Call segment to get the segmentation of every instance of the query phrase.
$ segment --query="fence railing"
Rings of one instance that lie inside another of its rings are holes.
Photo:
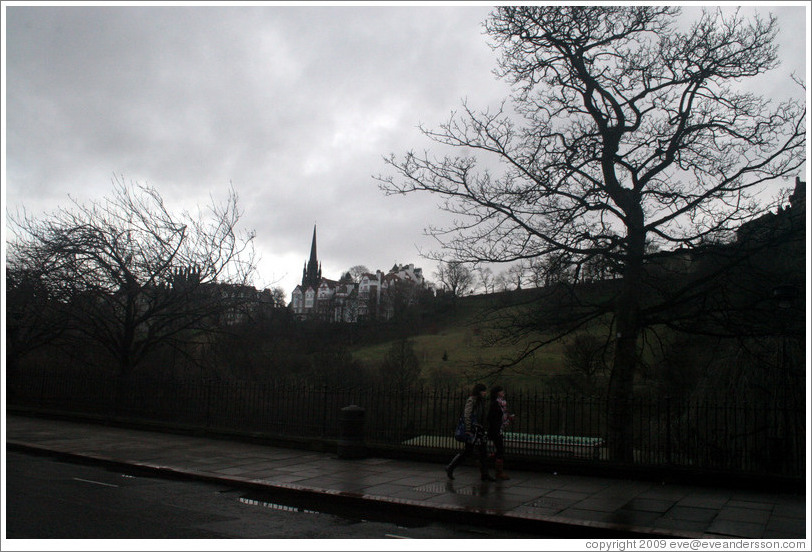
[[[365,442],[406,449],[454,449],[459,446],[451,436],[465,399],[465,391],[445,388],[399,388],[387,386],[344,389],[333,386],[291,381],[265,382],[135,378],[123,383],[111,377],[89,377],[43,371],[26,372],[25,377],[9,383],[8,404],[198,427],[217,430],[259,433],[271,437],[333,440],[339,437],[340,409],[352,404],[365,408]],[[701,470],[714,470],[799,477],[805,473],[805,407],[797,404],[756,405],[728,400],[717,402],[677,402],[666,398],[661,400],[632,400],[634,462],[641,466],[669,466]],[[607,444],[607,401],[602,398],[549,396],[530,391],[517,391],[508,396],[510,409],[517,417],[505,441],[510,453],[521,457],[572,456],[599,463],[609,460]]]

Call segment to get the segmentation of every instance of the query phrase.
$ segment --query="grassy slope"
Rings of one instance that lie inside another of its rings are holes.
[[[411,338],[421,366],[423,377],[430,381],[433,374],[444,374],[451,380],[455,375],[461,383],[468,383],[489,372],[487,368],[478,367],[483,363],[494,363],[504,358],[515,357],[522,347],[503,344],[496,346],[486,346],[481,338],[488,330],[478,322],[477,314],[488,305],[489,296],[473,296],[460,299],[456,310],[422,329],[421,333]],[[544,377],[561,373],[563,366],[560,343],[547,347],[541,352],[499,376],[499,381],[517,385],[535,386],[541,384]],[[359,347],[351,351],[354,358],[368,365],[380,364],[393,341]],[[442,359],[447,354],[447,360]]]

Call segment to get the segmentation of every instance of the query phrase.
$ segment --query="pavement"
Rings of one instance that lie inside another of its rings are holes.
[[[9,450],[27,450],[148,471],[156,475],[191,478],[311,500],[315,504],[329,502],[399,514],[518,530],[547,537],[582,538],[761,539],[807,539],[806,544],[795,548],[809,550],[810,527],[806,497],[802,494],[664,483],[603,477],[509,470],[509,457],[505,467],[512,479],[495,482],[480,482],[478,470],[473,464],[458,467],[453,481],[447,478],[442,464],[408,460],[370,457],[355,459],[339,458],[337,453],[284,448],[231,440],[174,434],[11,414],[6,416],[6,445]]]

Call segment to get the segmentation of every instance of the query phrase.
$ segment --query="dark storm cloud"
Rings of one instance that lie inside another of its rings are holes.
[[[421,234],[426,226],[443,222],[433,197],[385,198],[370,175],[384,171],[381,156],[426,147],[416,127],[420,122],[434,128],[467,96],[477,108],[495,104],[510,93],[506,85],[492,76],[496,55],[489,49],[481,25],[491,9],[486,6],[181,6],[33,6],[6,7],[7,50],[6,97],[7,128],[6,195],[10,210],[23,205],[34,213],[66,203],[67,193],[84,200],[108,194],[113,175],[156,186],[171,207],[184,208],[207,203],[210,195],[223,198],[230,181],[240,196],[245,226],[256,230],[258,248],[263,257],[260,285],[278,282],[289,293],[300,277],[301,266],[308,255],[313,224],[318,222],[320,255],[326,276],[334,278],[354,264],[387,270],[394,262],[422,264],[429,275],[434,268],[419,257],[417,249],[434,245]],[[800,8],[783,8],[782,25],[789,25],[789,43],[804,45],[795,35],[805,31]]]
[[[283,265],[282,256],[305,258],[314,221],[320,224],[320,250],[331,277],[358,263],[420,262],[415,247],[428,216],[389,217],[393,208],[369,176],[379,171],[381,154],[408,149],[417,138],[414,128],[421,120],[440,120],[471,88],[498,87],[489,73],[492,58],[480,34],[487,8],[271,7],[12,7],[8,9],[8,200],[36,212],[64,201],[69,193],[81,199],[106,194],[113,174],[155,185],[171,204],[200,203],[232,183],[240,195],[247,226],[255,228],[265,262],[261,269],[266,283],[298,270]],[[426,214],[432,203],[399,205]],[[478,67],[477,75],[469,76],[470,66]],[[281,282],[290,290],[291,280]]]

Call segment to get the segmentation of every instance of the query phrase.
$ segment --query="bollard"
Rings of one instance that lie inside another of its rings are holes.
[[[351,405],[341,409],[339,416],[339,437],[337,450],[339,458],[346,459],[357,459],[366,457],[366,450],[364,439],[365,409],[355,405]]]

